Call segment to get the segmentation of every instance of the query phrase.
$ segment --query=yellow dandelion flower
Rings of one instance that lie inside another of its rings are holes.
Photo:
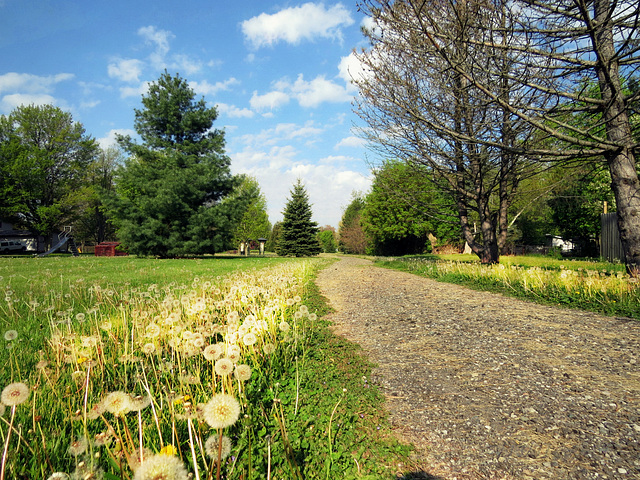
[[[21,404],[25,402],[28,398],[30,393],[29,388],[27,385],[21,382],[17,382],[10,384],[3,389],[0,399],[3,404],[7,406],[12,406]]]
[[[216,394],[204,405],[203,415],[206,422],[213,428],[225,428],[232,425],[238,420],[240,413],[240,405],[236,398],[227,394]]]
[[[162,455],[166,455],[170,456],[178,454],[177,453],[177,449],[172,445],[167,445],[160,450],[159,454]]]

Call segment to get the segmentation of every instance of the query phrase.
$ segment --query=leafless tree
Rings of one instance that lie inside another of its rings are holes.
[[[478,152],[495,152],[496,164],[499,171],[523,160],[543,162],[577,159],[584,161],[607,161],[618,211],[618,225],[629,271],[637,275],[640,271],[640,186],[636,161],[640,123],[633,116],[632,106],[638,103],[640,92],[629,90],[638,68],[640,4],[633,0],[501,0],[487,1],[421,0],[389,1],[366,0],[363,7],[375,21],[373,49],[361,57],[370,74],[357,80],[364,95],[359,110],[367,122],[382,111],[388,115],[393,111],[379,108],[380,101],[371,102],[370,91],[380,95],[386,87],[393,104],[399,107],[403,102],[398,100],[412,77],[429,77],[420,90],[419,99],[429,98],[427,105],[416,102],[414,121],[418,125],[427,111],[450,114],[449,128],[437,130],[444,125],[431,119],[430,132],[454,151],[462,148],[464,158],[472,144]],[[492,115],[476,125],[485,126],[472,131],[465,124],[471,111],[478,112],[476,105]],[[402,128],[393,130],[396,139],[402,136],[405,145],[417,146],[424,140],[408,134]],[[434,89],[434,78],[447,78],[451,79],[444,89]],[[392,77],[385,72],[391,64],[394,72],[403,67],[406,75]],[[493,134],[485,125],[492,117],[501,134]],[[434,153],[422,154],[414,149],[413,155],[422,161]],[[448,110],[436,110],[438,100],[452,107]],[[384,47],[385,54],[374,54],[379,41]],[[382,122],[371,125],[380,135]],[[408,64],[406,58],[423,60]],[[376,65],[376,57],[385,60]],[[381,84],[369,90],[377,81]]]
[[[371,48],[358,54],[365,73],[353,77],[361,94],[355,110],[367,122],[366,137],[387,155],[411,162],[429,165],[439,185],[446,185],[454,199],[463,237],[484,263],[496,263],[506,242],[508,225],[507,213],[522,178],[533,173],[538,167],[527,154],[526,145],[532,141],[532,127],[492,99],[497,96],[505,101],[532,102],[528,92],[514,85],[513,60],[508,50],[493,47],[492,43],[509,41],[507,36],[496,37],[485,25],[493,23],[499,28],[507,22],[506,13],[480,0],[460,3],[436,2],[426,7],[408,2],[368,2],[365,6],[373,21],[373,27],[365,32],[371,41]],[[476,89],[464,74],[470,71],[488,90]],[[530,77],[541,70],[532,69],[524,74]],[[476,236],[476,221],[481,229]],[[447,56],[440,52],[446,45]]]

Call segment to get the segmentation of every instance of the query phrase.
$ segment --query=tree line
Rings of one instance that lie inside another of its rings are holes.
[[[164,258],[217,253],[235,248],[241,243],[264,237],[280,255],[314,255],[320,251],[317,235],[317,225],[311,221],[311,208],[300,180],[294,187],[284,213],[284,220],[274,233],[268,217],[265,198],[256,179],[245,175],[232,175],[230,169],[231,160],[225,153],[224,132],[212,127],[217,115],[216,109],[207,107],[204,99],[197,99],[185,79],[165,71],[142,98],[142,108],[136,109],[134,125],[139,141],[127,136],[117,136],[117,146],[103,149],[70,114],[50,105],[17,107],[11,114],[0,117],[0,218],[41,237],[49,239],[67,225],[73,225],[75,241],[96,243],[117,238],[130,253]]]
[[[428,166],[396,160],[389,160],[373,170],[373,182],[368,192],[353,192],[351,200],[344,210],[336,240],[336,248],[345,253],[391,256],[437,252],[462,251],[466,243],[461,235],[455,200],[447,189],[441,188],[434,180],[434,175]],[[598,240],[601,222],[600,218],[604,205],[615,205],[608,172],[602,165],[583,165],[570,168],[552,168],[522,182],[521,191],[509,208],[509,232],[501,253],[515,253],[526,247],[546,246],[549,235],[571,240],[583,256],[599,256]],[[476,226],[474,235],[481,236],[475,218],[471,217]]]

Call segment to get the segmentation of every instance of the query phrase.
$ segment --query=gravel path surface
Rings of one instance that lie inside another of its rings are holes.
[[[335,310],[330,316],[334,332],[360,345],[377,366],[370,381],[378,384],[386,397],[391,421],[399,438],[416,446],[415,464],[403,468],[404,478],[481,479],[640,479],[640,322],[624,318],[605,317],[583,311],[559,309],[434,281],[406,273],[375,267],[370,260],[343,257],[321,272],[316,282]]]

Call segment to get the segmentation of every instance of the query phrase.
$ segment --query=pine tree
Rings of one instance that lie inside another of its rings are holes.
[[[115,194],[109,203],[113,221],[118,231],[118,237],[134,254],[172,257],[216,252],[230,247],[233,227],[242,212],[239,203],[222,201],[231,194],[237,181],[230,173],[230,158],[224,154],[224,132],[212,129],[212,125],[217,116],[216,108],[207,108],[204,99],[197,100],[187,81],[178,76],[172,76],[165,72],[158,81],[150,85],[148,94],[142,98],[143,109],[135,111],[135,127],[142,140],[140,145],[128,137],[119,137],[119,143],[131,156],[117,173]]]
[[[319,229],[316,222],[311,221],[312,213],[306,190],[299,179],[291,192],[291,197],[288,201],[284,210],[280,236],[276,248],[276,254],[283,256],[295,256],[297,257],[318,255],[322,250],[317,237]]]

